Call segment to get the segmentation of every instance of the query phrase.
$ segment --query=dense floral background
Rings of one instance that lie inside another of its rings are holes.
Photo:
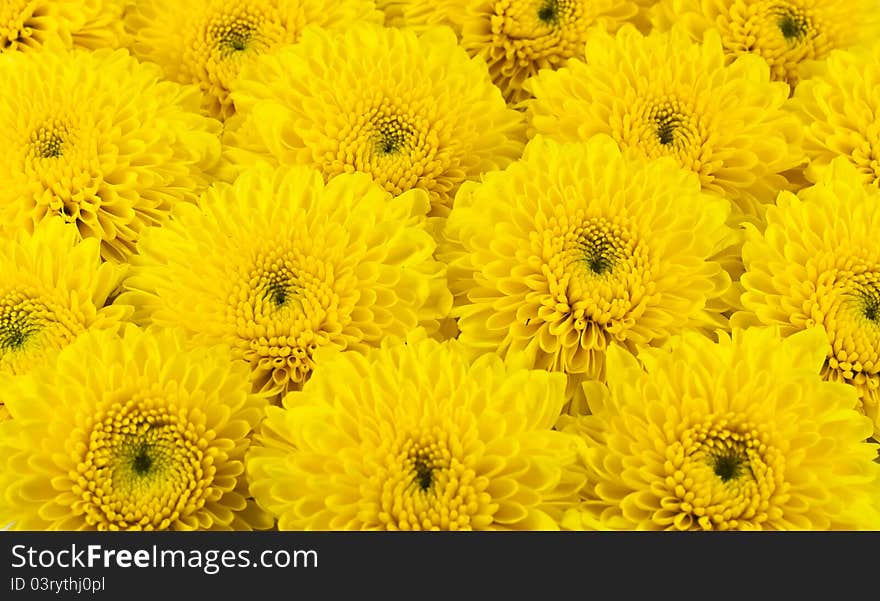
[[[880,0],[158,0],[0,0],[0,514],[0,525],[25,530],[469,529],[570,530],[880,529]]]

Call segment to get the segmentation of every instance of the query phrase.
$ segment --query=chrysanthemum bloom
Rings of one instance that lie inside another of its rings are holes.
[[[880,16],[876,0],[660,0],[652,11],[651,19],[658,30],[668,29],[670,25],[679,23],[684,25],[695,40],[701,40],[706,31],[715,30],[720,34],[726,55],[731,60],[744,54],[757,54],[769,63],[773,80],[786,82],[793,86],[797,86],[799,66],[805,61],[825,58],[834,48],[848,48],[871,42],[880,36]]]
[[[522,114],[507,107],[497,88],[492,83],[482,59],[469,59],[448,27],[435,28],[418,37],[414,31],[362,26],[338,34],[314,29],[305,32],[299,44],[262,57],[244,68],[233,95],[238,111],[248,120],[229,125],[224,139],[233,171],[259,157],[281,164],[308,164],[317,168],[327,177],[346,172],[365,171],[395,196],[415,187],[428,191],[435,215],[447,213],[457,188],[464,180],[475,180],[484,172],[503,167],[519,157],[526,138]]]
[[[722,334],[718,342],[687,333],[666,348],[647,351],[639,356],[646,366],[644,370],[635,357],[618,349],[609,350],[607,386],[596,383],[584,384],[592,415],[560,418],[561,429],[581,436],[587,445],[580,464],[590,484],[583,488],[580,508],[567,512],[564,527],[633,530],[840,530],[880,528],[880,515],[876,500],[880,466],[874,462],[878,445],[865,441],[871,432],[871,422],[853,409],[856,395],[850,386],[822,381],[819,375],[828,341],[819,327],[782,340],[772,327]]]
[[[880,192],[863,185],[860,173],[842,157],[834,160],[821,183],[795,194],[782,193],[775,207],[768,208],[766,232],[751,228],[742,252],[747,271],[741,281],[746,291],[741,300],[746,311],[733,315],[733,323],[738,326],[779,325],[784,336],[816,325],[823,325],[832,343],[822,374],[829,379],[853,384],[860,393],[862,410],[874,420],[876,433],[880,434],[880,247],[876,244],[880,231]]]
[[[26,376],[6,377],[3,384],[12,418],[0,424],[0,515],[14,521],[16,530],[188,530],[269,528],[273,521],[250,498],[243,464],[251,433],[264,414],[267,399],[249,392],[249,370],[245,363],[232,360],[227,349],[220,347],[185,350],[182,336],[169,332],[145,332],[129,324],[121,336],[106,330],[87,333],[59,353],[55,364],[38,368]]]
[[[286,395],[283,408],[271,407],[246,461],[252,490],[259,504],[278,517],[278,529],[383,530],[556,530],[563,511],[573,505],[584,480],[569,469],[576,457],[577,438],[552,430],[564,399],[565,378],[559,373],[506,367],[496,355],[485,355],[472,364],[456,341],[442,342],[411,336],[407,344],[385,345],[366,356],[354,353],[326,353],[321,367],[301,391]]]
[[[117,329],[131,315],[132,307],[119,304],[108,305],[108,300],[121,283],[123,271],[119,266],[101,261],[99,242],[93,239],[78,241],[77,231],[57,217],[40,224],[33,234],[19,233],[13,238],[0,238],[0,374],[23,374],[53,359],[59,350],[69,344],[84,331],[91,329]],[[3,388],[0,392],[0,419],[6,416],[3,405],[8,392]]]
[[[624,157],[610,137],[597,135],[587,143],[560,144],[539,136],[527,146],[523,159],[502,172],[486,173],[482,184],[463,187],[444,230],[451,248],[443,250],[450,263],[450,285],[457,296],[454,314],[459,316],[460,341],[471,349],[526,361],[526,365],[571,374],[570,394],[584,377],[603,378],[607,348],[618,345],[635,352],[637,344],[658,344],[687,327],[712,327],[717,321],[709,305],[726,291],[731,282],[721,266],[710,258],[728,243],[731,232],[724,224],[731,207],[725,200],[701,192],[698,179],[667,158],[651,161]]]
[[[387,3],[386,12],[395,8],[400,15],[397,19],[408,26],[418,28],[438,24],[450,24],[459,35],[461,46],[472,56],[479,56],[486,61],[493,80],[510,103],[516,103],[530,96],[522,88],[523,82],[541,69],[553,69],[562,65],[567,58],[583,54],[588,28],[598,25],[614,31],[638,13],[638,7],[633,1],[609,0],[400,0]]]
[[[804,65],[801,72],[805,77],[796,88],[792,104],[801,119],[805,133],[804,147],[810,162],[805,171],[806,178],[815,182],[836,156],[844,156],[857,167],[864,182],[880,187],[880,43],[875,43],[872,48],[858,51],[835,51],[824,61],[816,61]]]
[[[773,203],[779,190],[792,188],[782,173],[802,164],[801,127],[796,117],[783,109],[788,96],[788,85],[770,80],[767,64],[758,56],[746,55],[727,66],[718,34],[709,33],[701,44],[694,44],[683,29],[644,36],[628,25],[614,37],[598,29],[593,30],[586,47],[586,62],[572,58],[564,69],[543,71],[525,85],[537,98],[528,102],[532,129],[563,141],[587,139],[598,133],[609,133],[621,146],[647,157],[673,156],[680,166],[699,174],[703,189],[721,195],[736,203],[744,217],[759,221],[763,203]]]
[[[322,0],[195,0],[187,2],[176,0],[136,0],[126,17],[126,28],[133,38],[132,49],[139,58],[157,63],[164,68],[167,77],[177,82],[197,84],[203,93],[203,109],[212,116],[224,119],[236,112],[229,93],[242,65],[278,46],[296,42],[306,26],[313,25],[328,28],[348,27],[353,23],[365,21],[381,24],[383,17],[372,0],[336,0],[329,2]]]
[[[158,67],[140,63],[125,51],[65,52],[17,53],[0,57],[0,80],[5,88],[0,96],[0,135],[5,145],[0,157],[0,231],[32,230],[39,221],[58,214],[75,225],[82,237],[100,238],[102,257],[121,261],[132,251],[141,228],[161,222],[176,201],[194,201],[209,182],[206,170],[213,168],[220,154],[219,123],[198,113],[198,89],[161,81]]]
[[[145,231],[121,300],[136,306],[136,320],[186,328],[197,344],[229,343],[236,357],[248,361],[255,373],[255,387],[275,394],[300,387],[315,367],[314,352],[323,345],[362,352],[388,336],[403,336],[421,322],[433,322],[448,315],[452,299],[445,282],[445,266],[431,258],[436,244],[423,226],[428,206],[427,195],[417,190],[394,199],[364,174],[340,175],[325,186],[319,173],[304,166],[274,169],[264,164],[244,172],[233,185],[219,184],[209,189],[199,207],[180,204],[169,224]]]
[[[88,49],[118,46],[123,33],[122,17],[124,5],[118,0],[1,0],[0,5],[0,53],[35,50],[47,46],[66,48],[76,47]]]

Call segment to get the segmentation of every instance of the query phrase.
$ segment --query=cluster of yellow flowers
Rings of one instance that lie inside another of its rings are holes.
[[[0,0],[0,528],[43,529],[521,529],[880,529],[880,0]]]

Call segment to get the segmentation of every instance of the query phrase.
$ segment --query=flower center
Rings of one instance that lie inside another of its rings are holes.
[[[584,259],[589,270],[596,275],[603,275],[612,271],[621,254],[621,241],[613,236],[609,236],[608,232],[593,226],[586,230],[583,237]]]
[[[395,196],[416,187],[428,190],[432,196],[432,203],[440,204],[439,196],[451,188],[445,186],[445,173],[451,159],[450,151],[441,146],[433,130],[434,125],[427,116],[427,109],[401,100],[384,99],[365,111],[358,107],[352,109],[349,122],[341,139],[332,139],[332,160],[325,164],[325,173],[329,176],[354,170],[370,174],[376,182]]]
[[[876,285],[861,287],[857,293],[862,304],[862,311],[865,318],[871,322],[880,324],[880,288]]]
[[[728,15],[729,21],[720,22],[725,48],[732,54],[755,53],[763,57],[770,66],[773,79],[795,84],[800,63],[806,60],[824,58],[833,47],[835,37],[818,28],[815,17],[799,3],[759,0],[749,5],[747,10],[731,10]]]
[[[576,29],[580,29],[578,20],[585,11],[578,2],[570,0],[497,0],[493,6],[492,13],[486,16],[491,25],[496,41],[502,43],[506,40],[509,44],[519,40],[533,43],[544,38],[546,43],[553,39],[564,44],[567,40],[561,29],[564,25],[571,25]]]
[[[265,282],[262,287],[264,288],[263,298],[268,301],[277,308],[285,306],[296,294],[295,277],[287,266],[281,266],[278,270],[263,275]]]
[[[21,349],[32,334],[37,331],[36,325],[29,319],[30,315],[26,309],[20,305],[10,305],[4,304],[0,306],[0,351],[15,351]]]
[[[856,273],[846,271],[838,272],[836,290],[832,293],[826,293],[821,295],[812,311],[820,316],[831,341],[831,351],[822,372],[826,378],[855,385],[862,392],[877,389],[880,385],[880,273],[863,267]],[[863,395],[862,401],[870,400]]]
[[[110,409],[95,416],[95,423],[87,441],[87,449],[78,469],[82,500],[73,507],[79,513],[85,513],[87,522],[101,529],[165,529],[172,521],[203,507],[211,491],[211,482],[215,471],[214,462],[205,451],[206,439],[200,427],[186,420],[185,411],[167,412],[160,402],[146,397],[113,405]]]
[[[666,479],[664,495],[667,499],[655,520],[668,521],[677,529],[732,529],[765,521],[784,470],[784,458],[768,441],[766,435],[753,424],[736,415],[726,415],[694,426],[682,432],[677,441],[667,449]],[[677,507],[676,513],[672,517],[666,512]]]
[[[495,0],[489,5],[481,6],[478,13],[467,15],[474,26],[464,28],[461,45],[472,55],[479,55],[487,61],[494,81],[508,101],[516,101],[529,97],[522,87],[523,82],[543,68],[557,68],[568,58],[582,53],[588,29],[600,20],[603,9],[591,3],[574,0]]]
[[[794,40],[803,38],[806,34],[809,28],[809,24],[806,18],[803,14],[797,13],[790,9],[782,9],[783,13],[777,22],[779,28],[784,37],[788,40]]]
[[[740,477],[743,473],[744,459],[736,454],[727,453],[716,455],[712,460],[713,471],[724,483]]]
[[[341,306],[338,292],[334,288],[337,282],[331,264],[313,255],[313,251],[320,256],[321,252],[308,237],[302,236],[266,250],[248,270],[234,278],[230,294],[229,315],[225,318],[235,327],[235,335],[240,342],[243,358],[249,362],[254,370],[254,384],[257,390],[280,393],[299,388],[308,378],[314,366],[313,354],[320,347],[331,343],[341,328],[336,320],[346,318],[348,305]]]
[[[147,446],[143,446],[136,452],[132,465],[133,471],[138,475],[142,476],[148,473],[153,463],[153,461],[149,454],[149,450]]]
[[[645,117],[645,131],[640,146],[652,158],[669,154],[678,155],[687,163],[686,157],[695,153],[695,144],[699,139],[687,110],[676,98],[668,97],[649,103]]]
[[[611,274],[618,263],[626,258],[628,248],[621,231],[603,217],[586,221],[578,228],[574,232],[575,247],[581,255],[583,264],[591,275],[601,276]]]
[[[454,436],[441,427],[430,427],[417,433],[402,433],[380,454],[387,459],[381,475],[375,481],[378,487],[375,493],[379,506],[379,520],[387,529],[418,530],[443,529],[453,530],[470,528],[472,516],[488,499],[484,483],[478,483],[473,469],[459,460],[451,450],[461,445]]]
[[[30,144],[31,152],[31,156],[37,159],[46,159],[59,158],[63,156],[64,147],[65,141],[69,134],[67,125],[63,121],[55,120],[36,129],[31,135]]]
[[[245,50],[256,30],[253,24],[247,21],[239,20],[232,21],[232,23],[217,27],[216,39],[218,40],[218,45],[221,51],[232,52],[239,52]]]
[[[670,111],[660,111],[654,118],[657,125],[657,136],[660,143],[665,146],[672,144],[675,138],[675,134],[676,128],[681,124],[681,117]]]
[[[0,294],[0,372],[11,373],[25,373],[48,357],[51,352],[62,348],[72,341],[83,328],[80,321],[64,307],[46,303],[41,298],[38,290],[25,291],[11,290]]]
[[[37,154],[43,158],[56,158],[62,156],[62,146],[63,140],[56,132],[52,132],[39,139]]]
[[[411,460],[413,464],[414,480],[420,490],[427,491],[433,483],[433,475],[434,469],[432,461],[429,455],[427,457],[419,452]]]
[[[594,378],[603,378],[605,351],[614,340],[627,341],[629,330],[637,325],[649,302],[652,291],[650,250],[642,239],[634,235],[629,219],[622,215],[611,217],[587,215],[583,208],[570,213],[550,216],[534,241],[533,252],[542,259],[542,271],[547,281],[547,290],[533,301],[537,315],[525,323],[530,335],[539,335],[546,360],[539,366],[553,370],[587,373]]]
[[[539,20],[547,24],[557,24],[559,19],[559,7],[558,0],[546,0],[539,10],[538,15]]]
[[[878,319],[878,307],[880,307],[877,302],[876,298],[872,298],[870,301],[866,302],[864,309],[864,316],[870,321],[876,323],[880,322]]]
[[[180,57],[180,68],[191,82],[198,85],[205,94],[204,105],[216,118],[225,119],[234,114],[234,105],[229,94],[244,61],[250,60],[281,43],[294,42],[300,24],[287,22],[280,13],[277,2],[253,2],[245,0],[227,0],[223,2],[212,2],[202,3],[204,9],[181,31],[183,51]]]
[[[622,220],[610,220],[604,217],[587,217],[580,212],[561,220],[556,217],[549,219],[542,254],[546,255],[554,287],[559,287],[561,295],[549,298],[546,319],[552,322],[570,322],[570,327],[580,333],[585,341],[593,341],[601,347],[606,342],[607,328],[618,332],[617,321],[626,319],[632,309],[640,304],[645,293],[641,278],[644,263],[648,260],[646,248],[634,238]],[[587,329],[593,332],[586,336]]]
[[[409,140],[414,133],[413,129],[406,125],[398,117],[389,117],[378,120],[375,125],[376,133],[376,146],[377,152],[381,155],[388,155],[397,153],[406,148]]]

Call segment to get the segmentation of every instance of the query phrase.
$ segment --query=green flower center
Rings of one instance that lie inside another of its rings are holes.
[[[662,111],[655,116],[657,138],[658,136],[659,143],[665,146],[671,145],[675,139],[675,133],[677,129],[681,124],[681,118],[673,112]]]
[[[44,158],[54,158],[62,156],[62,145],[63,141],[60,136],[53,132],[45,142],[40,150],[39,155]]]
[[[97,529],[165,529],[182,515],[191,515],[203,507],[214,491],[212,487],[216,469],[207,449],[213,437],[206,434],[202,426],[188,421],[186,413],[176,401],[144,396],[138,396],[99,410],[80,456],[77,483],[82,502],[79,509]]]
[[[262,298],[270,303],[276,308],[280,308],[289,304],[291,300],[296,299],[296,277],[289,267],[284,266],[263,276],[262,291]]]
[[[150,470],[153,464],[153,461],[149,454],[149,450],[147,446],[142,446],[137,452],[134,457],[132,464],[132,468],[137,475],[146,475]]]
[[[376,125],[376,148],[378,153],[382,155],[390,155],[400,152],[407,144],[409,140],[414,133],[412,129],[396,117],[381,119]]]
[[[170,424],[162,421],[158,421],[151,423],[139,423],[132,431],[122,434],[118,451],[119,478],[118,482],[123,488],[136,489],[139,481],[151,481],[162,482],[173,470],[174,456],[177,451],[177,443],[174,439],[173,429]]]
[[[288,292],[284,283],[274,278],[267,286],[265,294],[265,298],[269,300],[277,307],[281,307],[287,302],[288,296]]]
[[[613,258],[611,255],[611,246],[606,241],[602,240],[596,242],[592,247],[588,249],[585,260],[589,269],[595,274],[600,275],[611,271],[614,264]]]
[[[855,309],[867,320],[875,324],[880,324],[880,282],[878,282],[872,277],[865,277],[866,276],[856,277],[854,289],[852,293],[855,299]]]
[[[870,321],[877,323],[878,321],[878,309],[880,309],[878,305],[877,299],[871,299],[871,301],[865,305],[864,310],[864,316]]]
[[[744,462],[743,458],[734,454],[722,454],[714,457],[713,462],[713,472],[724,482],[739,478],[743,474]]]
[[[247,50],[255,40],[259,31],[261,18],[260,14],[251,14],[245,13],[225,15],[208,25],[207,35],[209,39],[213,40],[221,54],[225,56]]]
[[[424,446],[418,445],[411,449],[407,456],[408,469],[411,476],[411,483],[419,490],[423,492],[429,491],[435,483],[435,472],[443,467],[443,463],[437,455],[434,445],[429,444]]]
[[[36,129],[31,136],[31,156],[45,159],[62,157],[63,155],[65,138],[67,133],[67,128],[62,122],[54,122]]]
[[[414,463],[414,470],[415,472],[414,481],[422,491],[427,491],[433,483],[433,470],[423,458],[417,458]]]
[[[793,40],[802,38],[807,33],[808,25],[805,16],[798,15],[791,11],[785,11],[777,22],[777,24],[784,38],[788,40]]]
[[[641,149],[651,158],[657,158],[661,156],[672,156],[682,165],[693,165],[693,160],[704,160],[703,137],[700,131],[699,115],[691,104],[671,95],[653,97],[646,97],[641,105],[634,105],[630,112],[637,120],[633,129],[633,138],[625,142]]]
[[[583,263],[591,274],[601,276],[611,273],[617,264],[626,254],[625,245],[618,231],[602,218],[584,224],[581,229],[578,242]]]
[[[865,318],[874,323],[880,323],[880,291],[875,288],[864,290],[861,291],[862,310]]]
[[[251,38],[253,31],[250,27],[242,24],[236,24],[236,26],[226,31],[221,39],[221,43],[231,50],[236,52],[245,50]]]
[[[13,305],[7,305],[0,308],[4,309],[0,312],[0,351],[12,351],[21,349],[24,345],[30,336],[36,332],[37,328],[28,317],[28,312],[24,308]]]
[[[559,9],[558,0],[546,0],[539,10],[538,15],[539,20],[549,25],[557,23],[559,19]]]

